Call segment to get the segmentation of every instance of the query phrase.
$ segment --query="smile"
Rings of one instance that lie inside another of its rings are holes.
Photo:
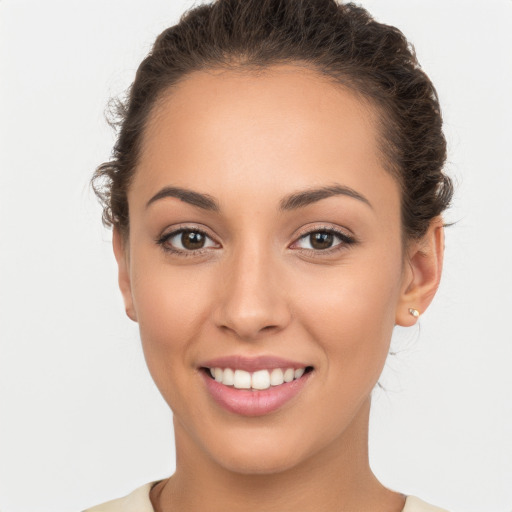
[[[237,415],[254,417],[268,414],[278,410],[298,397],[307,385],[314,371],[314,367],[298,362],[270,356],[263,356],[252,358],[237,356],[231,356],[203,362],[200,366],[200,371],[208,396],[221,408]]]
[[[245,370],[237,369],[214,367],[216,368],[207,368],[212,378],[225,386],[231,386],[237,389],[266,390],[271,387],[281,386],[282,384],[291,382],[302,377],[306,371],[312,369],[311,367],[293,368],[282,368],[262,369],[251,373]]]

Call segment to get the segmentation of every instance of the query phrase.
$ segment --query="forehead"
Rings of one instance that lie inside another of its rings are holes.
[[[162,141],[163,131],[175,136],[185,133],[196,136],[209,135],[213,143],[222,144],[222,133],[229,133],[233,147],[237,141],[233,139],[234,131],[242,138],[251,136],[251,142],[265,144],[266,148],[303,136],[312,137],[312,131],[317,132],[314,143],[324,138],[323,150],[334,138],[339,149],[356,139],[366,142],[366,149],[376,150],[376,110],[363,97],[308,68],[294,65],[282,65],[258,70],[235,69],[231,70],[216,69],[193,72],[162,95],[157,101],[147,121],[142,145],[143,149]]]
[[[334,83],[311,69],[292,65],[281,65],[260,71],[232,70],[206,70],[192,73],[160,98],[148,119],[133,187],[146,197],[168,184],[199,189],[221,198],[231,192],[237,196],[249,189],[254,194],[260,189],[284,194],[290,190],[339,182],[354,189],[365,188],[370,195],[382,185],[397,189],[396,185],[384,168],[378,142],[377,114],[370,104],[350,90]]]

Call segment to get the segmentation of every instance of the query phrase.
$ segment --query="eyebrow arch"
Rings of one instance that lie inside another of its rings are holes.
[[[288,211],[298,209],[323,199],[338,195],[342,195],[354,198],[364,203],[373,208],[370,202],[365,197],[354,190],[348,187],[337,184],[334,185],[297,192],[285,197],[280,202],[279,211]],[[179,187],[168,186],[163,188],[152,197],[146,204],[146,208],[156,201],[168,197],[175,197],[187,203],[205,210],[219,212],[220,208],[219,204],[212,196],[187,189]]]
[[[334,185],[311,189],[291,194],[281,200],[279,209],[282,211],[286,211],[298,209],[323,199],[338,195],[348,196],[358,200],[373,208],[369,200],[362,195],[351,188],[337,184]]]
[[[220,208],[218,202],[211,196],[179,187],[175,187],[169,186],[162,189],[149,200],[146,205],[146,208],[156,201],[168,197],[174,197],[179,199],[182,201],[205,210],[219,212]]]

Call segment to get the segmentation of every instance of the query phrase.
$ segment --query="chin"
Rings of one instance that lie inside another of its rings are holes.
[[[227,457],[217,458],[216,462],[225,469],[231,472],[246,475],[270,475],[284,472],[296,466],[300,460],[296,453],[277,453],[265,454],[254,452],[249,453],[243,453],[235,453],[231,454]]]
[[[284,429],[280,436],[276,428],[269,428],[267,432],[254,430],[250,432],[245,432],[241,435],[233,433],[224,439],[217,438],[214,443],[209,443],[210,456],[216,464],[233,473],[249,475],[269,475],[284,472],[300,465],[314,453],[319,447],[312,446],[308,448],[304,443],[304,439],[297,439],[289,429]]]

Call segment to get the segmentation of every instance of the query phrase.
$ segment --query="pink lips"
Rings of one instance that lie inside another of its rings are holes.
[[[275,411],[284,405],[297,395],[304,388],[312,372],[307,372],[299,379],[263,390],[256,390],[238,389],[223,384],[214,380],[205,371],[201,373],[207,389],[214,401],[223,408],[233,413],[246,416],[261,416]],[[266,369],[283,368],[303,368],[308,365],[297,362],[269,356],[262,356],[251,358],[240,356],[229,356],[206,361],[199,366],[207,368],[227,368],[243,370],[250,372]]]

